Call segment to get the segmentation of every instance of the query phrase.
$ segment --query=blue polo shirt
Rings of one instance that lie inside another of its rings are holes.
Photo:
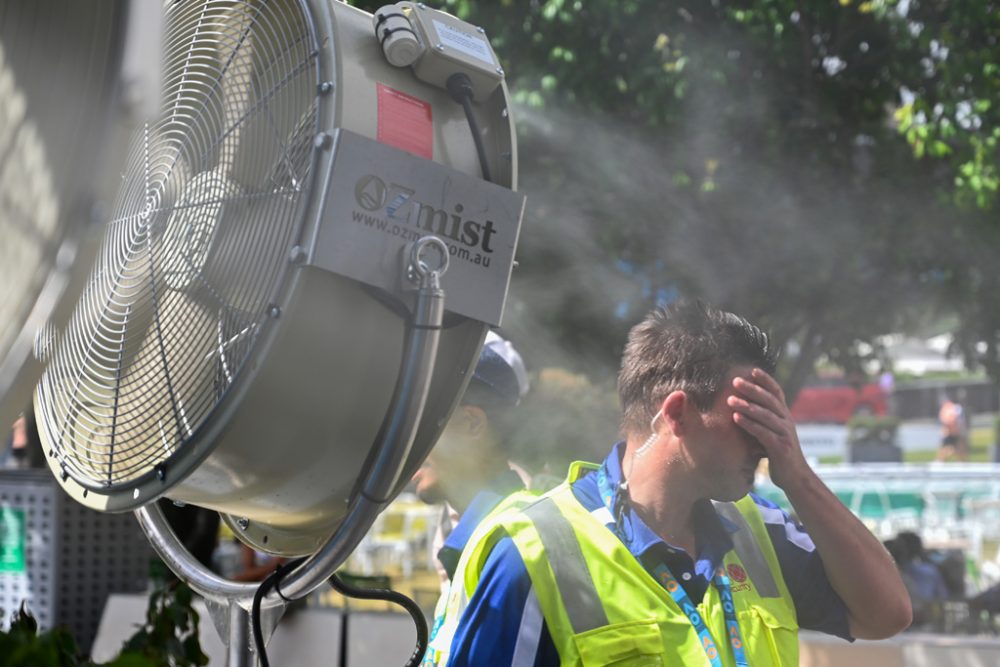
[[[452,644],[449,667],[509,665],[559,666],[559,656],[543,618],[528,574],[518,551],[510,537],[498,541],[487,560],[478,586],[464,613]],[[815,546],[803,527],[773,503],[751,494],[759,508],[774,546],[787,585],[795,606],[800,627],[819,631],[850,639],[846,607],[830,584]],[[732,549],[731,534],[736,527],[717,515],[709,501],[703,501],[694,507],[697,554],[692,558],[687,552],[662,541],[629,506],[616,533],[631,553],[650,572],[662,562],[667,566],[695,603],[700,602],[725,554]],[[589,473],[571,485],[575,498],[590,512],[603,507],[595,473]],[[609,482],[615,489],[622,479],[621,460],[625,443],[618,443],[602,464]]]
[[[520,476],[512,470],[507,470],[491,482],[489,487],[476,494],[444,541],[437,554],[437,558],[447,572],[448,578],[452,579],[462,552],[479,523],[508,495],[524,489],[524,484]]]

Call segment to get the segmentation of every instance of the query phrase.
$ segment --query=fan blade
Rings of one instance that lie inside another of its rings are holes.
[[[313,106],[304,112],[297,100],[316,94],[316,81],[308,29],[294,1],[287,1],[267,4],[267,11],[244,10],[229,42],[233,45],[232,64],[223,80],[227,126],[234,129],[227,133],[223,156],[230,177],[246,191],[252,193],[299,192],[309,169],[309,151],[315,131],[315,115]],[[253,3],[258,10],[261,3]]]
[[[39,425],[48,429],[46,440],[60,443],[60,460],[96,485],[121,483],[135,478],[163,462],[179,448],[214,405],[218,391],[215,359],[220,346],[212,341],[218,318],[182,293],[165,290],[149,304],[139,301],[134,311],[132,304],[106,310],[91,326],[95,334],[91,347],[76,352],[83,355],[80,359],[70,358],[74,350],[59,349],[40,386],[45,401],[62,418]],[[129,316],[140,309],[149,311],[144,329]]]

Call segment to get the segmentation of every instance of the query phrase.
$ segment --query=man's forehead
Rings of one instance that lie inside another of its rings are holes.
[[[740,377],[747,379],[751,379],[751,376],[754,366],[750,364],[739,364],[731,367],[726,375],[726,382],[731,385],[733,378]]]
[[[736,365],[730,368],[723,378],[725,378],[719,390],[719,397],[724,399],[730,395],[735,393],[735,389],[732,384],[735,377],[739,377],[750,380],[752,378],[751,374],[754,366],[747,364],[745,365]]]

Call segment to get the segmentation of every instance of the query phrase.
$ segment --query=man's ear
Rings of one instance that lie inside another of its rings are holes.
[[[675,390],[666,397],[661,405],[660,410],[664,422],[672,431],[674,435],[682,435],[684,430],[685,410],[688,403],[688,398],[685,392],[679,390]]]
[[[488,426],[488,418],[485,412],[481,407],[474,405],[463,405],[461,408],[467,430],[470,436],[478,437],[484,434]]]

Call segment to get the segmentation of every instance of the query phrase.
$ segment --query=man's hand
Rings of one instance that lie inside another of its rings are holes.
[[[732,383],[736,393],[728,398],[728,405],[734,410],[733,421],[759,442],[768,457],[770,478],[778,486],[785,489],[785,484],[803,479],[802,474],[810,470],[801,449],[795,425],[786,402],[783,390],[775,379],[759,368],[754,368],[748,378],[737,376]]]
[[[769,469],[772,481],[783,490],[796,513],[808,531],[818,551],[832,586],[847,606],[850,632],[854,638],[875,639],[889,637],[907,627],[912,620],[911,602],[897,567],[882,545],[865,525],[852,514],[822,482],[806,463],[782,389],[772,377],[756,367],[747,378],[735,377],[732,384],[736,393],[726,400],[733,411],[733,421],[759,442],[769,458]]]

